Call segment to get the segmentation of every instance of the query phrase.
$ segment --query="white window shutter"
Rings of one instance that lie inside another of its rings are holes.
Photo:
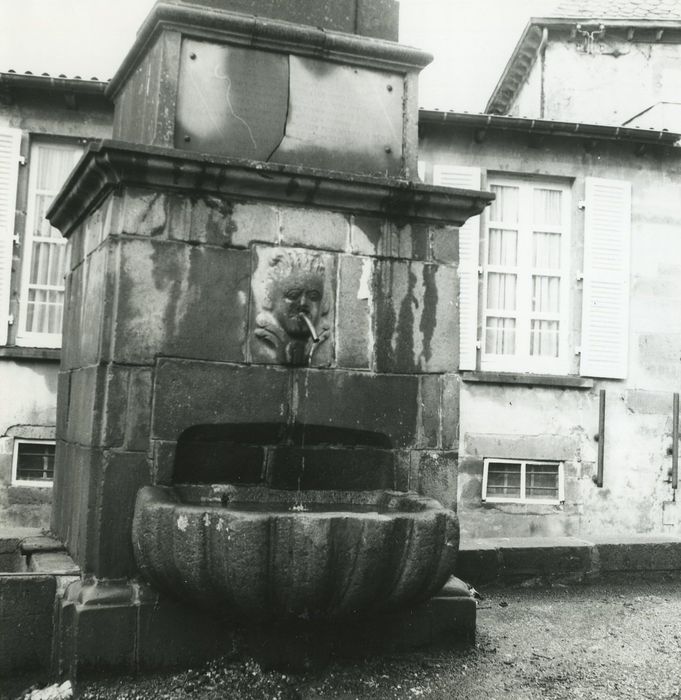
[[[477,365],[478,299],[478,284],[480,216],[476,216],[467,220],[459,230],[459,343],[460,349],[459,370],[475,370]],[[481,168],[449,165],[435,165],[433,169],[433,184],[444,186],[479,190],[481,186]]]
[[[584,255],[584,293],[583,300],[580,374],[585,376],[609,378],[625,378],[627,373],[628,341],[630,241],[631,211],[631,184],[626,181],[595,178],[587,178],[585,198]]]
[[[9,318],[10,284],[12,261],[14,228],[21,135],[21,130],[15,129],[0,128],[0,345],[6,345]]]

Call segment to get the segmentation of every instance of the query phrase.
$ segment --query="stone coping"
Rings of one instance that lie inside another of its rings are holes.
[[[151,45],[162,31],[176,31],[187,37],[216,41],[305,56],[322,57],[327,60],[406,73],[422,69],[433,60],[432,55],[419,49],[404,46],[393,42],[262,17],[238,13],[211,7],[165,1],[156,4],[139,29],[135,42],[106,90],[106,95],[113,100]]]
[[[587,580],[609,575],[646,574],[654,573],[681,574],[681,537],[655,534],[613,535],[604,535],[586,538],[565,537],[465,538],[461,540],[456,575],[475,585],[495,583],[510,583],[541,578],[561,578]]]
[[[190,192],[196,194],[260,200],[296,206],[319,207],[329,210],[401,219],[409,221],[460,226],[470,217],[479,214],[495,197],[489,192],[427,185],[397,178],[382,178],[310,168],[186,152],[181,150],[133,144],[109,139],[91,144],[48,210],[47,217],[67,237],[86,215],[112,190],[127,186]]]

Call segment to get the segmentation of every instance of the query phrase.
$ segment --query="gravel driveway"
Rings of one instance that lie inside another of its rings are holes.
[[[584,585],[522,586],[484,590],[478,617],[478,636],[475,649],[438,649],[373,659],[360,664],[337,663],[319,672],[296,676],[263,671],[253,662],[223,662],[201,670],[152,678],[83,683],[77,689],[76,698],[162,699],[201,698],[211,699],[320,698],[457,698],[474,700],[587,698],[592,699],[681,699],[681,581],[640,581]]]

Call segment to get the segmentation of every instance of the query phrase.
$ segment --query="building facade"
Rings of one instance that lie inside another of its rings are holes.
[[[67,247],[59,232],[49,226],[43,215],[89,141],[111,135],[111,108],[103,93],[106,84],[96,80],[56,78],[3,72],[0,76],[0,526],[47,526],[49,522],[54,446],[56,398]]]

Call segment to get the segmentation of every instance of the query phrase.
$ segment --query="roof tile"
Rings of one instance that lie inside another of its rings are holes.
[[[681,0],[563,0],[557,3],[550,16],[559,17],[593,18],[604,19],[671,20],[681,20]]]

